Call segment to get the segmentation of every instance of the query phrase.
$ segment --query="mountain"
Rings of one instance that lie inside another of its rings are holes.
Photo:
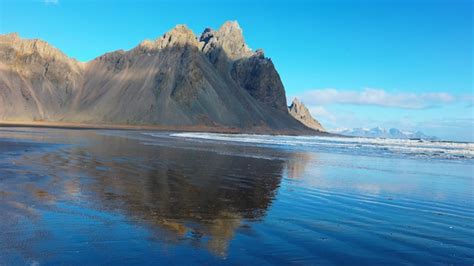
[[[350,136],[361,137],[381,138],[402,139],[417,139],[432,140],[436,140],[437,137],[425,135],[425,134],[419,131],[413,132],[402,131],[395,128],[391,128],[387,130],[379,127],[377,127],[370,129],[360,128],[337,130],[332,133]]]
[[[44,41],[22,39],[16,34],[0,35],[0,120],[14,122],[44,121],[63,123],[108,124],[125,125],[155,125],[178,129],[189,127],[211,129],[232,129],[243,132],[266,131],[297,133],[315,133],[288,113],[284,87],[271,59],[265,57],[263,50],[252,51],[245,43],[241,29],[237,22],[226,22],[219,30],[205,29],[199,38],[184,25],[179,25],[155,40],[146,40],[129,51],[120,50],[104,54],[86,63],[82,63],[70,58]]]
[[[40,120],[57,120],[68,111],[70,102],[82,85],[83,73],[83,64],[69,58],[61,52],[40,40],[21,40],[17,34],[0,35],[0,119],[5,120],[25,121]]]
[[[312,117],[309,111],[305,105],[296,98],[295,98],[292,103],[289,107],[288,109],[290,114],[291,115],[296,119],[308,127],[313,129],[317,131],[324,132],[326,131],[318,121]]]

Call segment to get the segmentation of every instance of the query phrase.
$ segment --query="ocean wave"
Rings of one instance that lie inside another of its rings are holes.
[[[445,142],[439,141],[430,141],[395,139],[362,138],[358,138],[307,136],[283,136],[240,134],[199,133],[171,133],[170,137],[185,138],[189,140],[203,140],[215,142],[223,142],[238,143],[250,145],[280,146],[285,147],[309,149],[327,152],[335,151],[354,152],[359,154],[372,155],[399,155],[415,157],[450,159],[465,159],[469,160],[474,159],[474,143]],[[153,136],[154,132],[147,135]]]

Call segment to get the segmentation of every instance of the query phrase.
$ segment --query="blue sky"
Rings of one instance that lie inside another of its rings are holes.
[[[283,80],[289,100],[296,96],[306,103],[316,117],[328,128],[376,127],[397,127],[404,130],[417,130],[446,139],[474,141],[473,76],[473,5],[471,0],[409,0],[259,1],[150,1],[32,0],[0,0],[0,33],[17,32],[25,38],[41,38],[81,61],[87,61],[106,52],[118,49],[130,49],[143,40],[156,38],[177,24],[186,24],[198,35],[206,27],[218,28],[225,20],[237,20],[243,29],[246,40],[252,49],[264,48],[267,56],[272,58]]]

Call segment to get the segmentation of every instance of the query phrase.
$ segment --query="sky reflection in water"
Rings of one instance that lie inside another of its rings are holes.
[[[473,165],[466,163],[434,162],[423,160],[385,158],[302,150],[192,141],[163,134],[161,138],[143,135],[139,132],[82,131],[38,129],[0,130],[0,172],[0,194],[2,219],[0,223],[0,263],[148,263],[271,263],[428,263],[457,263],[473,261]]]

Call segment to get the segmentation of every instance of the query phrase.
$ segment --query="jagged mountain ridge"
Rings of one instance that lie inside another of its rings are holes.
[[[156,40],[146,40],[127,52],[122,50],[107,53],[86,63],[81,63],[64,55],[61,51],[40,40],[24,40],[13,34],[0,35],[0,121],[40,121],[90,123],[181,126],[230,127],[246,130],[258,128],[272,130],[309,131],[306,127],[291,117],[287,110],[285,92],[279,76],[271,60],[265,57],[261,49],[254,52],[246,46],[241,29],[237,22],[226,22],[218,31],[206,29],[198,39],[185,25],[179,25]]]
[[[58,50],[52,47],[42,40],[23,40],[16,34],[0,35],[0,119],[25,120],[48,119],[59,116],[66,111],[74,94],[82,83],[82,64],[68,57]]]
[[[299,121],[308,127],[321,132],[326,132],[326,131],[322,126],[319,121],[313,118],[310,112],[306,106],[300,101],[296,98],[295,97],[288,109],[290,114],[291,115],[297,120]]]

